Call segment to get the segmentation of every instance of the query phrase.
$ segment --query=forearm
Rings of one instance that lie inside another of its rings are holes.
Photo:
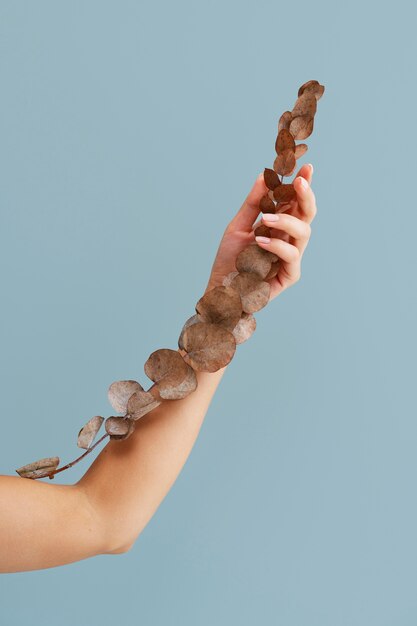
[[[108,538],[109,552],[123,551],[131,546],[151,518],[178,476],[192,449],[213,396],[227,367],[214,372],[196,372],[198,385],[196,390],[181,400],[164,400],[161,405],[137,421],[135,431],[126,441],[110,441],[100,453],[76,486],[86,493],[95,508],[103,518],[108,529]]]

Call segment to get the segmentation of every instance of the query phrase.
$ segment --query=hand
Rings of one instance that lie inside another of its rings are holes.
[[[311,235],[311,223],[317,212],[315,196],[310,186],[313,170],[309,163],[301,167],[294,181],[294,187],[298,198],[287,205],[285,211],[279,213],[279,218],[277,222],[267,221],[263,214],[259,221],[253,224],[259,213],[259,200],[268,190],[265,184],[263,173],[258,176],[252,188],[238,212],[229,223],[224,233],[218,248],[207,286],[205,291],[222,284],[223,279],[229,272],[236,271],[235,261],[237,256],[246,246],[255,241],[254,229],[262,223],[271,228],[271,240],[270,244],[257,242],[259,246],[276,254],[281,261],[277,275],[267,281],[271,284],[270,301],[290,286],[296,283],[301,278],[301,259]],[[303,178],[307,183],[307,189],[303,188],[302,182]],[[285,207],[281,205],[280,210]]]

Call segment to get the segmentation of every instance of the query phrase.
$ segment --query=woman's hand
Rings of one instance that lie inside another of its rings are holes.
[[[221,285],[224,278],[229,272],[236,271],[235,261],[238,254],[249,244],[256,241],[254,231],[257,226],[264,224],[270,228],[272,237],[270,243],[257,242],[259,246],[276,254],[281,261],[277,275],[267,281],[271,284],[270,301],[284,290],[298,281],[301,275],[301,259],[311,235],[311,223],[317,212],[315,196],[310,186],[313,170],[312,164],[306,164],[301,167],[294,181],[294,187],[297,195],[297,199],[286,205],[285,212],[279,212],[277,222],[267,220],[264,213],[258,222],[254,223],[259,214],[259,200],[268,190],[264,181],[263,173],[259,175],[240,209],[227,226],[220,243],[211,271],[210,277],[205,292],[216,286]],[[304,189],[303,180],[307,183]]]

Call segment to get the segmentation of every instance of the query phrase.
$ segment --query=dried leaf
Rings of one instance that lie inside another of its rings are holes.
[[[183,357],[177,350],[165,349],[158,349],[150,355],[144,366],[145,373],[151,380],[157,384],[159,393],[162,398],[168,400],[180,399],[186,396],[197,388],[197,381],[194,370],[185,362]],[[196,324],[192,324],[185,330],[184,337],[187,330]],[[207,295],[212,292],[208,291]]]
[[[77,446],[84,449],[88,449],[91,445],[100,429],[105,417],[100,416],[94,416],[86,423],[84,427],[80,429],[78,437]]]
[[[307,138],[312,134],[314,126],[314,118],[307,116],[300,116],[293,119],[290,125],[290,131],[296,140],[303,140]]]
[[[278,186],[282,183],[281,182],[278,177],[276,173],[273,169],[267,168],[265,168],[264,173],[264,177],[265,185],[269,188],[267,189],[273,190]]]
[[[110,435],[110,439],[120,440],[127,439],[133,432],[135,428],[135,422],[127,417],[115,416],[109,416],[105,422],[105,426],[106,432]]]
[[[268,273],[270,269],[272,261],[276,261],[278,257],[273,253],[260,247],[256,242],[250,244],[240,252],[236,258],[235,264],[238,271],[252,273],[258,276],[258,278],[263,279]]]
[[[295,148],[295,143],[294,138],[290,131],[284,128],[279,131],[276,141],[275,148],[277,155],[284,151],[289,149],[294,150]]]
[[[261,223],[254,229],[254,233],[255,237],[258,236],[262,236],[271,237],[271,229],[265,224]],[[237,274],[238,272],[234,273]]]
[[[242,316],[232,332],[238,345],[248,340],[256,329],[256,321],[254,316],[249,313],[243,312]]]
[[[274,170],[279,174],[283,176],[288,176],[292,174],[296,166],[296,161],[294,151],[291,149],[287,149],[280,153],[276,158],[274,162]]]
[[[281,264],[281,260],[279,258],[278,260],[272,263],[270,271],[266,277],[265,276],[265,281],[267,281],[276,276],[279,270]]]
[[[295,153],[295,158],[298,159],[302,156],[307,152],[308,148],[307,144],[302,143],[297,145],[296,144]]]
[[[115,381],[109,386],[108,395],[109,402],[116,412],[125,414],[127,405],[130,396],[137,391],[144,389],[138,382],[132,380]]]
[[[218,286],[207,292],[196,304],[196,311],[200,316],[203,321],[219,325],[231,331],[234,328],[242,313],[242,304],[239,296],[235,290],[225,286]]]
[[[313,93],[310,93],[305,91],[297,100],[292,111],[292,115],[293,119],[297,117],[302,116],[314,117],[317,109],[317,102],[316,98]],[[291,132],[291,122],[289,131]]]
[[[305,92],[311,93],[315,95],[316,100],[319,100],[322,96],[326,88],[316,80],[310,80],[305,83],[300,87],[298,92],[298,96],[301,96]]]
[[[233,358],[236,348],[236,342],[233,334],[224,328],[215,324],[203,322],[199,322],[190,326],[185,330],[183,340],[186,352],[183,358],[194,370],[203,371],[214,372],[226,366]]]
[[[278,132],[279,132],[283,129],[289,130],[289,126],[292,119],[292,113],[289,111],[285,111],[281,116],[279,120],[278,127]]]
[[[231,271],[225,276],[222,282],[223,285],[227,287],[231,285],[230,284],[232,280],[239,272],[237,271]]]
[[[243,309],[246,313],[253,313],[261,309],[268,304],[270,293],[270,284],[267,282],[261,279],[255,273],[241,272],[233,280],[231,286],[236,289],[239,293],[242,301]]]
[[[259,204],[259,208],[260,212],[266,213],[275,212],[275,204],[268,194],[267,194],[263,196],[262,197]]]
[[[188,326],[193,324],[199,321],[202,321],[200,315],[197,313],[188,318],[184,324],[179,337],[178,341],[178,345],[180,349],[184,349],[183,347],[182,340],[184,331]]]
[[[151,411],[162,403],[162,400],[159,400],[153,396],[153,394],[148,391],[142,390],[144,391],[139,391],[133,394],[129,399],[127,407],[127,414],[131,419],[135,420],[139,419]]]
[[[43,458],[39,460],[21,467],[15,470],[21,477],[32,479],[47,477],[54,473],[56,469],[59,464],[59,457],[55,456],[56,457],[51,457]]]
[[[296,192],[292,184],[284,184],[274,190],[274,195],[277,202],[289,202],[293,199],[296,199]]]

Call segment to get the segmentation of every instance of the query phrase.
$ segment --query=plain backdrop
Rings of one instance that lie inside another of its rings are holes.
[[[2,398],[0,473],[15,475],[15,468],[45,456],[58,455],[64,463],[78,456],[78,429],[95,414],[112,415],[106,391],[112,381],[132,378],[149,385],[142,367],[151,352],[162,347],[176,349],[179,332],[204,290],[221,235],[264,167],[272,167],[278,117],[293,106],[300,84],[315,78],[325,85],[307,155],[298,163],[313,162],[318,211],[303,262],[301,280],[257,314],[257,333],[240,346],[217,391],[192,454],[178,480],[130,552],[119,556],[105,555],[57,568],[0,577],[0,619],[7,626],[26,624],[184,626],[274,625],[293,626],[409,626],[417,624],[416,383],[416,214],[415,187],[416,11],[412,3],[226,1],[186,2],[0,0],[0,254],[1,280],[0,357]],[[59,484],[73,483],[86,471],[96,452],[55,479]]]

